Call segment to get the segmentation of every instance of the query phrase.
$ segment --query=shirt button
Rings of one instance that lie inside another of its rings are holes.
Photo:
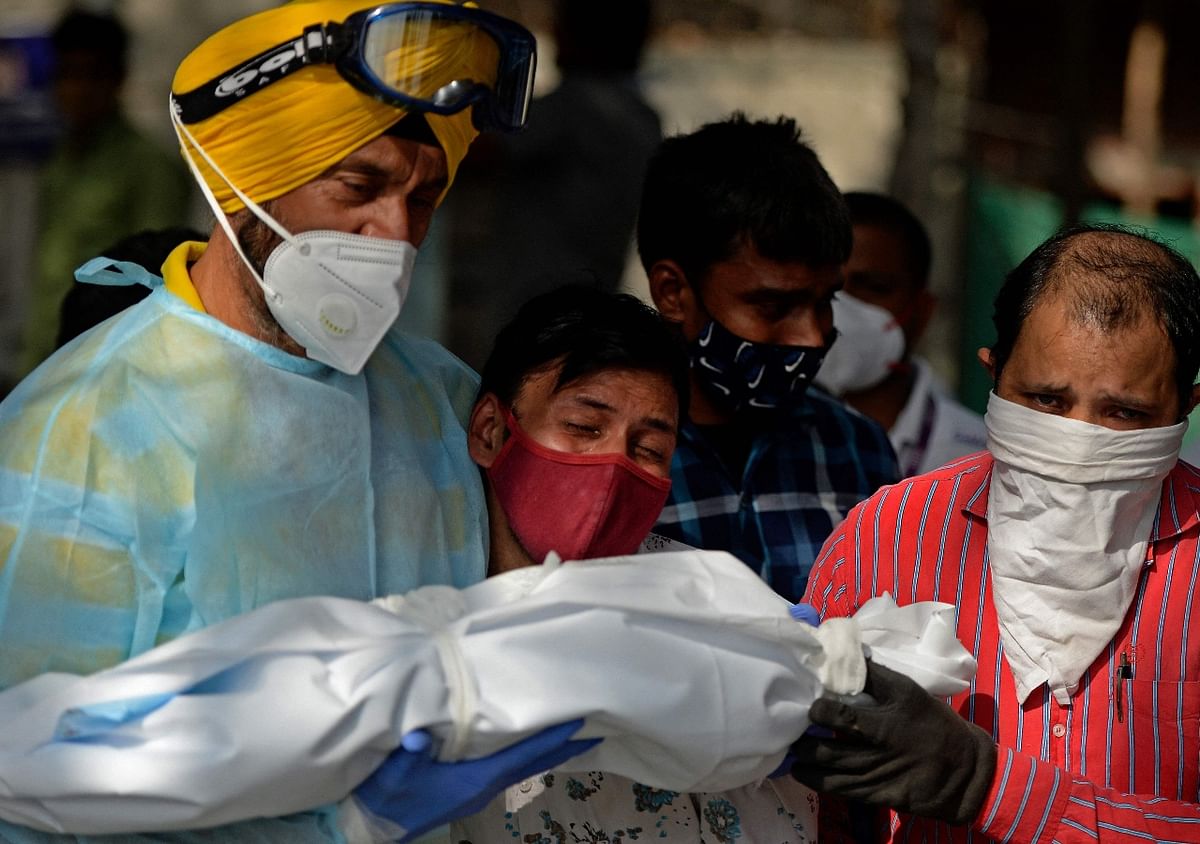
[[[1053,735],[1057,738],[1062,738],[1066,732],[1066,727],[1062,724],[1055,724],[1052,729]]]
[[[519,788],[520,792],[524,793],[528,793],[532,790],[533,786],[533,782],[530,780],[526,780],[520,783]]]

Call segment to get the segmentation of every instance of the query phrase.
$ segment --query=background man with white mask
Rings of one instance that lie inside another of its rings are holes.
[[[834,325],[839,334],[815,378],[816,383],[887,429],[903,477],[925,472],[985,447],[985,431],[982,417],[952,399],[926,360],[913,353],[926,329],[936,301],[927,288],[931,257],[930,239],[920,221],[898,201],[882,194],[854,192],[844,194],[853,225],[853,248],[844,269],[844,286],[833,301]]]
[[[995,303],[997,343],[979,354],[996,381],[986,417],[989,451],[883,490],[853,511],[825,545],[809,583],[808,598],[826,617],[848,615],[872,596],[888,591],[904,600],[946,599],[958,606],[957,635],[980,662],[973,688],[943,704],[886,669],[872,667],[868,687],[880,705],[872,708],[822,700],[812,707],[812,719],[836,731],[836,738],[806,738],[797,744],[797,776],[817,790],[890,808],[877,829],[881,840],[960,840],[1051,841],[1196,840],[1200,826],[1200,615],[1191,611],[1200,563],[1200,472],[1177,459],[1187,416],[1200,394],[1193,385],[1200,363],[1200,279],[1185,258],[1147,236],[1109,227],[1082,227],[1059,233],[1037,249],[1009,275]],[[836,800],[822,800],[822,840],[838,840]]]

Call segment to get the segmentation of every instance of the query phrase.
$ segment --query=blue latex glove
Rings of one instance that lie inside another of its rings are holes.
[[[818,611],[811,605],[804,603],[797,603],[789,607],[789,613],[794,620],[816,627],[820,625],[820,617]],[[793,754],[789,751],[777,769],[768,776],[773,779],[790,773],[795,761]],[[810,725],[805,734],[820,728]]]
[[[794,620],[806,623],[811,626],[816,627],[820,625],[820,616],[817,610],[811,605],[804,603],[796,603],[789,608],[789,612]]]
[[[438,762],[429,754],[430,738],[423,730],[404,735],[401,745],[353,792],[359,803],[375,816],[386,819],[404,828],[406,834],[402,841],[407,841],[453,820],[480,811],[502,790],[531,776],[554,767],[598,744],[602,739],[571,740],[571,736],[583,725],[580,719],[546,729],[488,757],[457,762]]]

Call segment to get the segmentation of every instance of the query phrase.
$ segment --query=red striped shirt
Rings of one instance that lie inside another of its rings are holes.
[[[849,616],[871,597],[890,591],[900,604],[933,599],[956,605],[958,637],[980,662],[971,688],[949,701],[964,717],[994,734],[1000,750],[992,788],[979,815],[968,829],[893,812],[891,841],[1115,842],[1132,840],[1200,843],[1200,607],[1193,608],[1200,568],[1200,470],[1180,462],[1167,477],[1136,597],[1116,637],[1085,673],[1069,707],[1059,706],[1044,686],[1019,705],[1010,671],[1002,653],[988,567],[986,509],[992,457],[982,452],[882,490],[855,508],[826,542],[810,577],[806,599],[825,616]],[[1132,678],[1119,677],[1123,654],[1132,667]],[[823,830],[823,840],[833,840],[832,830]]]

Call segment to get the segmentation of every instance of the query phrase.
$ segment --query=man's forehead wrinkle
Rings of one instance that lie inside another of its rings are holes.
[[[1069,327],[1065,324],[1056,325],[1053,331],[1044,333],[1041,337],[1038,351],[1040,355],[1045,356],[1044,360],[1052,363],[1054,358],[1049,353],[1056,345],[1062,336],[1069,332]]]
[[[563,396],[566,402],[611,414],[617,413],[619,409],[607,401],[585,392],[567,394],[559,393],[555,395]],[[656,430],[674,434],[678,427],[669,418],[651,413],[646,413],[636,419],[637,423]]]
[[[445,158],[437,148],[432,147],[426,152],[427,145],[418,145],[416,155],[406,155],[403,150],[389,146],[374,147],[367,145],[356,150],[327,169],[322,175],[328,176],[340,170],[357,170],[370,173],[394,182],[407,182],[424,162],[429,176],[422,181],[431,185],[444,185],[448,180],[448,170]]]
[[[571,392],[569,386],[560,391],[556,392],[556,395],[563,395],[568,402],[575,404],[582,405],[594,409],[612,412],[616,409],[612,404],[594,395],[582,392]]]
[[[428,182],[444,186],[449,180],[449,167],[446,157],[438,147],[422,146],[422,153],[418,158],[430,161],[432,165]]]
[[[1105,343],[1097,354],[1104,355],[1103,349],[1110,349],[1115,355],[1123,342],[1147,343],[1144,328],[1149,324],[1158,335],[1169,343],[1169,336],[1165,327],[1146,303],[1133,299],[1127,299],[1122,303],[1128,307],[1116,314],[1097,306],[1096,298],[1088,299],[1077,296],[1079,287],[1069,290],[1045,291],[1034,305],[1033,312],[1042,307],[1053,307],[1055,303],[1061,303],[1061,319],[1051,328],[1044,327],[1036,337],[1031,334],[1027,340],[1036,344],[1036,353],[1044,363],[1053,365],[1061,356],[1063,348],[1059,341],[1075,327],[1084,329],[1112,340]],[[1126,335],[1132,335],[1129,341],[1119,340]],[[1050,379],[1042,379],[1047,387]],[[1027,334],[1023,327],[1022,336]]]
[[[816,273],[808,274],[799,284],[793,274],[785,272],[781,274],[754,272],[739,280],[738,286],[742,296],[748,299],[756,298],[771,299],[821,295],[839,289],[844,285],[841,270],[827,275]],[[753,270],[754,265],[746,264],[747,268]]]
[[[646,426],[655,430],[673,435],[676,435],[678,431],[678,421],[659,416],[646,416],[640,421]]]

